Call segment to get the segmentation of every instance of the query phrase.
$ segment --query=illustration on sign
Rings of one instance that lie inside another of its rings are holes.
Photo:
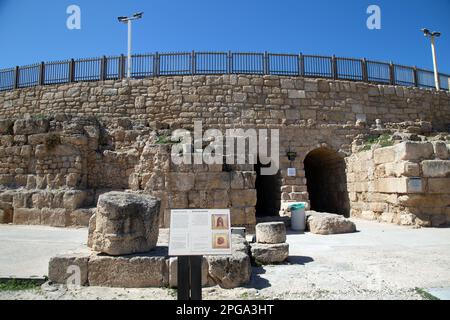
[[[231,254],[231,238],[230,209],[178,209],[176,210],[171,210],[169,246],[169,256],[212,255],[224,255]]]

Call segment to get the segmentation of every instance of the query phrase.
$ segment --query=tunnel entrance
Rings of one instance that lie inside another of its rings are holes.
[[[347,187],[346,171],[345,173],[346,166],[344,158],[334,151],[326,148],[319,148],[309,153],[304,161],[304,166],[307,182],[307,188],[311,206],[311,210],[322,212],[328,212],[343,215],[349,218],[350,208]]]
[[[270,167],[270,165],[262,165],[259,161],[255,166],[255,171],[257,175],[255,185],[257,193],[256,217],[264,217],[279,216],[279,212],[281,207],[281,177],[279,172],[274,175],[261,175],[261,168]]]

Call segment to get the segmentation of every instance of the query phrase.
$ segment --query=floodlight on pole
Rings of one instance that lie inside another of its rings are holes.
[[[138,12],[140,13],[135,13],[134,15],[129,17],[123,16],[118,17],[118,21],[122,23],[126,23],[128,27],[128,44],[127,63],[127,78],[131,78],[132,62],[131,56],[132,42],[132,21],[135,20],[141,19],[143,16],[143,12]]]
[[[424,28],[420,30],[423,32],[424,36],[430,38],[432,51],[432,55],[433,61],[434,71],[435,85],[437,90],[439,91],[440,89],[440,81],[439,77],[437,61],[435,43],[435,38],[440,37],[442,33],[436,31],[432,32],[431,33],[429,29]]]

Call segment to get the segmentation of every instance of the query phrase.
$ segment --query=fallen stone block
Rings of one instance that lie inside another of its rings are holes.
[[[286,242],[286,228],[284,222],[269,222],[267,223],[261,223],[256,225],[256,242],[261,243],[273,244],[282,243]]]
[[[246,284],[250,281],[252,269],[251,264],[251,260],[249,254],[249,246],[245,238],[238,235],[232,235],[232,246],[233,252],[231,256],[207,256],[209,278],[216,284],[223,288],[228,289],[235,288]]]
[[[265,264],[265,265],[270,264],[275,264],[284,262],[288,258],[289,254],[289,244],[285,243],[271,244],[267,244],[255,243],[251,245],[251,253],[254,260],[258,263]]]
[[[348,219],[342,216],[334,214],[324,213],[308,213],[307,224],[310,232],[314,234],[326,235],[337,234],[351,233],[356,232],[356,227],[354,223]]]
[[[147,252],[154,248],[157,242],[159,231],[159,218],[160,200],[149,196],[122,192],[110,192],[101,195],[99,198],[95,218],[95,230],[91,233],[89,241],[94,251],[102,252],[111,255],[120,255]]]

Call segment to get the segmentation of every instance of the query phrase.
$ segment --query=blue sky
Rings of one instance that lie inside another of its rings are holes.
[[[120,15],[128,15],[138,11],[145,11],[144,19],[134,24],[133,37],[133,51],[138,53],[200,50],[217,51],[260,51],[332,55],[388,61],[406,65],[414,65],[431,69],[432,65],[429,42],[418,30],[425,26],[443,33],[437,44],[440,71],[450,74],[450,0],[381,0],[377,1],[353,0],[338,1],[322,0],[271,0],[120,0],[0,0],[0,68],[45,61],[126,53],[126,26],[117,22],[116,17]],[[372,4],[380,5],[382,14],[382,30],[369,30],[366,26],[366,8]],[[81,30],[68,30],[66,26],[67,14],[66,9],[71,3],[81,7]]]

